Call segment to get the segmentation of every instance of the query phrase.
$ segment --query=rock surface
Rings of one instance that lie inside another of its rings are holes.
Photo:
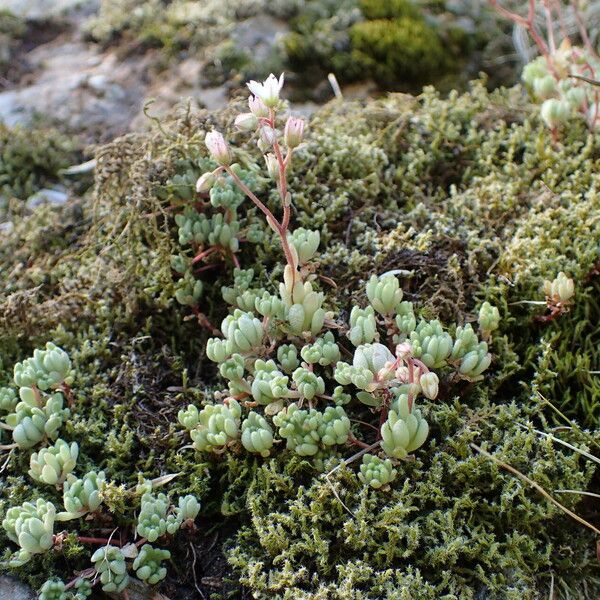
[[[0,600],[36,600],[37,596],[27,585],[12,577],[4,576],[0,576]]]

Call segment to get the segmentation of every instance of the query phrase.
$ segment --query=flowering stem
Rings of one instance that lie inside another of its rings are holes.
[[[276,225],[279,225],[278,221],[277,221],[272,213],[258,198],[241,180],[230,167],[225,167],[226,172],[229,174],[238,186],[252,201],[265,215],[269,221]]]
[[[292,269],[292,273],[294,280],[296,268],[287,238],[287,229],[275,218],[273,214],[258,198],[241,180],[229,167],[225,167],[226,172],[229,174],[238,186],[266,216],[268,221],[275,229],[280,237],[286,260]],[[286,217],[286,206],[284,207],[284,221]],[[289,215],[287,219],[289,223]],[[287,209],[289,212],[289,207]]]
[[[412,357],[408,358],[409,382],[410,386],[408,396],[408,408],[410,414],[412,411],[414,400],[412,392],[412,385],[414,382],[414,363]]]

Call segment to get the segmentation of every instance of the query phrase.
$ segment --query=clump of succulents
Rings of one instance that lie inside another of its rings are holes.
[[[33,447],[46,440],[55,440],[64,421],[69,415],[69,409],[64,408],[64,396],[73,380],[73,374],[69,357],[63,350],[49,341],[44,350],[35,349],[33,356],[14,366],[14,383],[18,388],[18,396],[13,388],[0,388],[0,408],[7,413],[1,428],[11,431],[14,444],[2,448],[15,447],[26,449]]]
[[[2,525],[10,540],[19,545],[20,551],[14,555],[10,562],[11,566],[19,566],[25,563],[35,554],[40,554],[52,548],[54,541],[54,525],[56,514],[56,510],[53,504],[38,497],[37,502],[26,502],[19,506],[9,508],[3,521]]]
[[[90,512],[96,511],[102,503],[101,493],[101,488],[106,479],[103,471],[97,473],[94,471],[90,471],[82,478],[78,478],[71,474],[69,474],[63,484],[63,502],[65,509],[65,513],[59,513],[58,518],[61,520],[67,520],[81,517]]]
[[[342,448],[353,445],[380,450],[385,458],[369,455],[361,469],[361,480],[375,488],[386,486],[396,475],[395,463],[424,444],[430,429],[416,401],[421,397],[432,400],[437,397],[441,377],[449,383],[458,380],[479,381],[492,360],[486,341],[481,341],[469,323],[448,332],[439,321],[419,319],[411,303],[404,301],[401,282],[394,274],[372,275],[366,284],[367,306],[353,305],[347,324],[335,319],[335,314],[327,308],[326,296],[318,287],[313,262],[320,242],[319,232],[305,229],[290,230],[292,196],[287,188],[287,175],[296,148],[303,142],[304,121],[291,116],[282,124],[278,115],[285,105],[279,96],[284,80],[271,75],[264,83],[250,82],[249,112],[239,115],[234,122],[240,129],[254,132],[256,143],[264,155],[268,176],[277,183],[282,213],[278,219],[241,178],[232,149],[221,134],[215,131],[206,134],[206,145],[217,168],[200,176],[198,190],[211,191],[222,177],[230,178],[261,212],[282,246],[285,264],[278,293],[251,289],[252,272],[236,270],[233,287],[223,287],[223,297],[233,308],[221,324],[221,336],[207,340],[207,357],[219,365],[219,373],[228,383],[228,389],[215,394],[215,401],[200,409],[193,405],[179,412],[178,420],[189,432],[196,450],[204,452],[245,451],[267,457],[285,442],[286,449],[300,456],[313,458],[316,465],[323,466],[323,458],[336,455]],[[489,304],[484,307],[486,336],[497,327],[497,311]],[[366,441],[352,423],[355,414],[358,424],[372,418]]]
[[[136,576],[141,580],[153,585],[165,578],[168,570],[161,563],[166,560],[169,560],[171,555],[169,551],[153,547],[149,544],[144,544],[140,550],[138,555],[133,562],[133,568],[136,572]]]
[[[30,467],[29,474],[34,480],[51,485],[60,486],[75,467],[79,451],[78,445],[75,441],[70,444],[59,438],[53,446],[42,449],[38,452],[33,453],[30,458]]]
[[[497,0],[492,0],[492,4],[498,7],[501,13],[521,26],[525,27],[538,47],[540,55],[524,66],[522,74],[523,81],[536,101],[540,103],[540,115],[545,124],[550,128],[555,138],[561,125],[578,115],[583,117],[592,131],[598,127],[600,114],[600,99],[596,85],[600,74],[600,57],[590,40],[576,2],[571,3],[583,45],[573,45],[564,32],[564,28],[560,28],[565,36],[560,45],[555,42],[554,27],[556,22],[564,22],[560,4],[541,2],[548,26],[547,41],[535,25],[535,1],[530,2],[528,16],[524,17],[498,6]]]
[[[108,545],[97,549],[92,556],[91,560],[98,574],[103,591],[117,593],[121,592],[127,587],[129,580],[127,572],[126,558],[122,550],[115,546]]]
[[[91,471],[79,477],[74,474],[80,450],[77,442],[68,442],[60,438],[53,443],[31,453],[29,475],[35,481],[62,490],[65,511],[59,513],[53,503],[41,498],[8,508],[1,524],[9,540],[20,548],[8,561],[10,567],[24,566],[34,555],[45,553],[65,539],[65,532],[55,532],[56,523],[76,520],[101,509],[108,483],[104,472]],[[0,388],[2,409],[10,412],[3,427],[13,432],[15,444],[1,447],[5,449],[27,449],[38,443],[54,439],[66,413],[63,408],[63,394],[71,394],[70,383],[74,380],[69,356],[54,344],[48,343],[45,350],[35,350],[33,357],[15,365],[15,385],[20,386],[18,394],[11,388]],[[122,550],[110,539],[81,537],[75,533],[77,539],[83,543],[103,544],[91,556],[93,567],[67,584],[57,578],[45,581],[38,596],[43,600],[83,600],[90,595],[97,580],[105,592],[122,592],[128,584],[130,570],[134,570],[138,578],[153,585],[165,577],[167,568],[160,564],[171,556],[168,551],[145,544],[138,554],[136,543],[125,544]],[[165,493],[155,493],[153,488],[166,482],[160,479],[152,481],[145,481],[133,490],[122,492],[139,501],[136,533],[152,543],[167,534],[174,535],[180,528],[191,528],[201,506],[194,495],[181,496],[175,505]],[[133,564],[126,563],[133,558]]]

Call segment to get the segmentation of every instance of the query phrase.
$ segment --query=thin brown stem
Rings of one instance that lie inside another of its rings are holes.
[[[600,534],[600,530],[590,523],[575,513],[564,506],[555,499],[543,488],[537,483],[507,463],[500,460],[472,442],[470,445],[473,449],[494,462],[504,469],[515,475],[527,483],[545,497],[549,501],[572,518],[591,530],[597,534]]]

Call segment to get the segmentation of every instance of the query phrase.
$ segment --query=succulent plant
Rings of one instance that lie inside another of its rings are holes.
[[[282,344],[277,351],[277,359],[285,373],[291,374],[298,367],[300,363],[298,359],[298,351],[295,345],[291,344]]]
[[[71,384],[73,380],[71,362],[67,353],[51,342],[48,342],[43,350],[36,349],[32,357],[14,365],[14,383],[19,387],[36,387],[43,391],[60,386],[63,383]]]
[[[325,294],[317,288],[316,265],[306,265],[315,257],[320,241],[320,233],[302,228],[290,230],[292,196],[288,190],[286,173],[304,129],[302,123],[288,117],[283,140],[275,119],[282,106],[277,96],[282,82],[271,75],[262,85],[252,81],[249,86],[257,94],[249,98],[250,113],[238,115],[234,124],[242,131],[254,130],[256,143],[263,154],[269,180],[276,180],[282,214],[278,218],[256,193],[240,180],[235,151],[220,133],[212,131],[205,144],[216,167],[199,178],[198,193],[213,192],[222,176],[250,198],[280,242],[285,262],[278,296],[254,284],[254,270],[234,269],[232,285],[221,287],[223,299],[234,308],[221,324],[222,336],[207,341],[207,357],[218,364],[220,374],[229,388],[215,393],[216,402],[201,409],[191,406],[179,413],[179,422],[189,431],[196,451],[220,453],[245,451],[265,457],[272,455],[280,440],[286,440],[285,448],[299,455],[313,457],[313,464],[326,465],[328,457],[341,454],[343,444],[358,442],[350,436],[350,420],[345,411],[361,405],[361,420],[366,406],[375,413],[384,451],[392,458],[402,458],[425,442],[429,429],[414,401],[419,395],[431,400],[438,396],[441,377],[455,369],[462,378],[478,380],[491,359],[485,342],[480,342],[470,325],[456,328],[456,340],[436,321],[417,321],[412,303],[404,301],[400,282],[394,275],[372,276],[366,284],[368,307],[352,306],[346,335],[355,347],[351,362],[342,359],[342,351],[348,352],[342,333],[347,329],[325,307]],[[373,457],[363,467],[363,477],[384,486],[396,475],[390,463]],[[262,94],[269,96],[272,108],[268,109]],[[457,379],[456,372],[446,383]]]
[[[48,484],[57,486],[63,483],[71,471],[75,468],[79,451],[78,445],[75,441],[70,444],[59,438],[53,446],[41,449],[40,451],[32,454],[30,458],[30,465],[29,474],[34,480]]]
[[[67,520],[77,518],[82,516],[89,512],[94,512],[99,508],[102,502],[100,493],[102,486],[106,479],[103,471],[98,472],[90,471],[82,478],[78,478],[73,475],[68,475],[63,485],[63,501],[66,513],[61,513],[56,517],[60,520]]]
[[[64,399],[60,392],[46,394],[35,388],[22,386],[19,390],[20,401],[16,405],[11,413],[5,417],[5,424],[7,429],[12,430],[12,437],[17,446],[24,449],[33,447],[45,439],[56,439],[58,431],[64,420],[69,414],[69,410],[63,408]]]
[[[174,509],[178,520],[182,523],[189,521],[193,521],[199,513],[200,509],[200,504],[194,495],[189,494],[185,496],[180,497],[178,501],[178,506]]]
[[[140,511],[138,517],[136,530],[139,536],[146,538],[151,543],[167,533],[174,534],[179,528],[181,524],[180,520],[173,514],[168,514],[171,505],[168,497],[164,494],[158,494],[146,493],[142,495]]]
[[[261,359],[257,359],[254,366],[255,374],[251,387],[252,395],[255,401],[260,404],[265,405],[278,399],[287,397],[289,394],[288,384],[289,378],[279,371],[275,362],[271,360],[265,362]]]
[[[396,308],[396,312],[395,323],[403,340],[414,331],[416,327],[416,318],[414,314],[412,303],[403,300]],[[399,339],[396,341],[403,341]]]
[[[0,412],[11,413],[16,407],[19,401],[16,393],[14,389],[9,387],[0,387]]]
[[[567,277],[564,272],[560,272],[554,280],[550,281],[548,280],[544,281],[544,292],[546,296],[553,304],[564,303],[570,301],[574,294],[574,284],[573,280]]]
[[[301,456],[310,456],[316,454],[320,447],[343,444],[347,441],[350,429],[350,422],[342,406],[332,407],[327,407],[323,413],[314,409],[302,410],[294,403],[277,414],[273,419],[274,424],[279,428],[279,435],[287,441],[287,448],[294,451]]]
[[[380,446],[389,457],[399,459],[404,458],[411,452],[419,448],[426,440],[429,429],[427,422],[421,415],[421,411],[414,406],[410,409],[407,395],[401,395],[394,404],[394,408],[389,411],[387,419],[381,427],[382,442]]]
[[[318,248],[320,241],[320,235],[319,231],[313,231],[302,228],[299,228],[288,234],[289,241],[296,254],[298,264],[303,265],[309,262],[314,256]]]
[[[421,321],[410,335],[410,341],[414,356],[422,361],[428,368],[438,368],[444,365],[447,358],[451,355],[453,345],[451,336],[444,331],[439,321],[435,320],[429,322]]]
[[[487,301],[481,305],[478,316],[478,320],[479,328],[485,338],[486,338],[499,327],[500,317],[499,311],[497,307],[493,306]]]
[[[263,416],[253,411],[251,411],[243,422],[241,440],[244,447],[248,452],[259,454],[264,457],[269,456],[274,441],[272,428]]]
[[[370,343],[378,338],[375,315],[374,308],[370,306],[364,309],[355,306],[351,309],[348,336],[353,345],[358,346]]]
[[[133,568],[136,572],[136,576],[141,580],[146,582],[151,585],[154,585],[165,578],[167,573],[166,567],[162,566],[162,562],[170,559],[171,555],[169,551],[153,547],[149,544],[144,544],[141,548],[138,555],[133,562]]]
[[[65,590],[65,583],[59,579],[50,579],[45,582],[40,590],[38,597],[38,600],[69,600],[70,596]]]
[[[358,475],[359,479],[364,483],[376,489],[383,487],[392,482],[397,477],[397,471],[394,467],[392,462],[389,458],[383,459],[367,453],[363,456]]]
[[[53,535],[56,510],[53,504],[38,497],[35,503],[26,502],[19,506],[9,508],[2,523],[9,539],[19,545],[21,549],[11,560],[12,566],[18,566],[28,561],[32,555],[42,553],[52,548],[54,542]]]
[[[102,590],[108,593],[120,593],[126,588],[129,582],[125,557],[121,549],[115,546],[109,545],[97,549],[90,559],[99,575],[100,582],[102,586]]]
[[[373,274],[367,284],[366,289],[367,297],[372,307],[380,314],[385,316],[391,315],[402,301],[403,293],[398,279],[392,275],[386,275],[380,278]]]
[[[340,351],[332,332],[328,331],[322,336],[317,337],[314,343],[303,346],[300,353],[303,360],[309,364],[318,364],[322,366],[328,366],[337,363],[340,359]]]
[[[318,376],[313,372],[308,369],[303,367],[299,367],[293,373],[292,378],[297,389],[301,397],[311,401],[315,396],[324,394],[325,390],[325,383],[322,377]]]

